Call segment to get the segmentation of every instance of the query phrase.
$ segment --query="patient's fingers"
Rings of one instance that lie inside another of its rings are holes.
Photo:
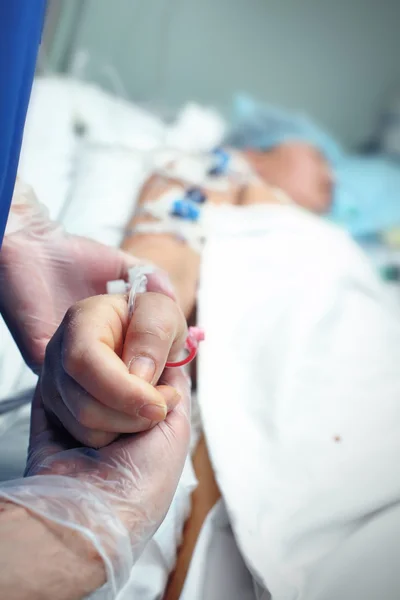
[[[75,356],[65,361],[65,371],[90,394],[102,404],[131,416],[138,415],[144,406],[151,405],[159,418],[154,413],[152,420],[162,420],[166,414],[166,406],[162,394],[151,385],[138,377],[129,374],[128,369],[119,357],[109,346],[97,339],[89,346],[80,348],[77,342],[77,348],[70,352]],[[64,355],[69,353],[69,346],[67,346]]]
[[[138,409],[146,403],[163,407],[165,414],[165,403],[162,396],[155,388],[139,378],[131,375],[121,359],[124,337],[128,324],[128,313],[126,298],[117,296],[105,296],[86,300],[76,304],[67,314],[62,325],[62,344],[61,351],[62,369],[102,404],[133,416],[137,414]]]
[[[179,347],[183,348],[186,331],[186,325],[182,313],[175,302],[163,295],[148,293],[138,297],[131,323],[128,326],[127,305],[125,298],[115,297],[107,297],[90,299],[80,303],[68,320],[63,337],[63,365],[65,372],[101,403],[124,413],[156,421],[164,419],[167,413],[163,389],[158,390],[153,387],[158,378],[155,373],[161,373],[172,348],[176,352]],[[152,374],[146,377],[143,368],[143,359],[145,358],[152,360]],[[124,353],[126,360],[125,365],[121,358],[124,342],[127,349]],[[131,358],[141,358],[141,361],[133,363]],[[85,313],[78,306],[85,307]]]
[[[57,382],[57,387],[52,395],[48,394],[50,382],[42,381],[42,392],[43,398],[53,397],[50,405],[44,399],[44,404],[47,410],[55,414],[69,432],[78,440],[85,445],[99,447],[110,442],[120,434],[133,433],[146,430],[152,425],[152,421],[137,415],[132,417],[111,408],[103,405],[66,374],[62,372]],[[172,386],[162,386],[163,397],[168,412],[175,407],[180,397]],[[55,397],[61,401],[54,401]]]
[[[128,366],[129,372],[154,385],[159,379],[164,369],[167,360],[175,360],[182,351],[187,335],[187,327],[185,318],[179,306],[169,298],[163,295],[155,293],[146,293],[137,297],[132,320],[128,325],[122,357],[124,362]]]
[[[47,411],[54,414],[74,437],[86,445],[99,446],[110,442],[120,433],[133,433],[148,429],[152,423],[164,420],[168,412],[173,409],[180,399],[179,393],[170,385],[161,385],[156,388],[137,375],[130,373],[128,365],[132,362],[131,358],[140,356],[153,357],[155,368],[154,384],[158,380],[167,359],[182,350],[186,334],[186,325],[183,315],[174,301],[162,294],[150,293],[138,297],[132,321],[128,327],[128,310],[126,298],[122,296],[105,296],[89,299],[79,303],[70,310],[48,347],[41,383],[43,403]],[[123,351],[126,365],[122,359]]]
[[[99,448],[108,445],[118,437],[118,433],[103,431],[85,427],[74,417],[60,396],[55,396],[52,401],[51,410],[49,411],[49,407],[44,403],[45,408],[50,415],[54,415],[67,431],[79,442],[88,447]]]

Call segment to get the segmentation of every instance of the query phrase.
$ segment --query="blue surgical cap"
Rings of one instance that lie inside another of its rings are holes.
[[[319,149],[332,165],[337,165],[342,155],[342,151],[338,143],[328,134],[306,117],[300,114],[296,114],[274,107],[261,104],[244,94],[239,94],[234,97],[230,131],[226,140],[226,144],[240,149],[251,148],[262,150],[267,150],[289,141],[303,141]]]

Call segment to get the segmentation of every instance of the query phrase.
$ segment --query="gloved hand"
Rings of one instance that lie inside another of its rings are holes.
[[[114,600],[129,578],[131,568],[140,555],[143,547],[163,520],[174,495],[184,464],[188,449],[190,429],[189,420],[189,383],[182,369],[177,368],[167,370],[163,381],[178,391],[182,400],[168,415],[165,420],[150,430],[140,434],[125,436],[99,451],[82,448],[76,449],[74,440],[55,426],[45,413],[39,384],[33,403],[29,452],[26,478],[1,484],[0,496],[25,507],[33,513],[80,533],[88,544],[92,544],[104,563],[107,580],[106,584],[91,595],[91,600]]]
[[[129,268],[139,263],[136,259],[121,251],[81,237],[68,235],[60,225],[50,220],[46,208],[38,202],[31,188],[17,181],[5,236],[0,254],[0,311],[13,335],[26,362],[35,372],[39,371],[44,358],[45,348],[69,307],[79,300],[106,292],[106,283],[111,280],[125,279]],[[148,277],[148,291],[159,291],[173,298],[173,292],[164,274],[160,272]]]
[[[176,360],[184,347],[187,334],[186,320],[176,302],[163,294],[146,292],[137,296],[133,316],[129,320],[127,299],[123,295],[101,296],[81,301],[69,309],[61,325],[48,345],[40,382],[40,391],[43,404],[48,414],[56,418],[74,438],[85,445],[97,448],[108,444],[120,434],[133,433],[149,429],[153,424],[165,420],[166,414],[180,402],[179,391],[167,385],[171,378],[171,369],[164,371],[166,360]]]

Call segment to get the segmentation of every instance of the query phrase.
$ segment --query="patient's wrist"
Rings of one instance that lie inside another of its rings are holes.
[[[200,261],[200,256],[190,247],[186,243],[179,240],[172,234],[146,234],[135,234],[125,239],[122,248],[136,257],[152,263],[163,270],[168,274],[177,296],[180,305],[186,317],[190,315],[193,309],[195,302]]]

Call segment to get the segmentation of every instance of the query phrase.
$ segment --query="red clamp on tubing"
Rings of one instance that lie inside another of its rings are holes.
[[[204,330],[198,327],[189,327],[189,334],[186,341],[185,347],[188,352],[188,354],[185,358],[180,361],[176,362],[167,362],[165,366],[169,368],[180,367],[187,365],[193,361],[197,354],[198,348],[199,343],[205,339]]]

